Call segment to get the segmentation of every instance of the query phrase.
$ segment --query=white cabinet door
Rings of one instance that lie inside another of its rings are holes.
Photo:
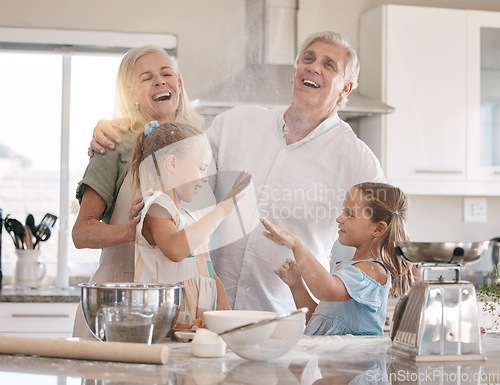
[[[468,50],[468,66],[469,70],[468,83],[468,104],[469,108],[468,123],[468,179],[488,182],[500,182],[500,14],[495,12],[467,11],[467,18],[468,38],[467,42]]]
[[[427,179],[454,180],[465,180],[466,156],[466,86],[467,68],[465,39],[466,35],[466,15],[464,11],[449,9],[414,7],[387,6],[386,19],[386,59],[385,66],[386,80],[386,103],[396,108],[395,112],[386,116],[386,170],[388,178],[394,180],[423,180]]]
[[[359,124],[360,137],[369,145],[381,161],[389,182],[397,185],[410,194],[455,195],[500,195],[500,13],[397,5],[384,5],[362,15],[360,26],[360,91],[372,97],[380,99],[395,108],[395,113],[362,119]]]
[[[50,337],[67,338],[72,336],[73,325],[78,303],[44,303],[22,302],[10,303],[4,302],[0,304],[0,334],[14,336],[37,337]]]
[[[395,108],[395,112],[382,117],[360,122],[361,135],[380,157],[388,180],[393,183],[431,181],[464,181],[466,176],[466,87],[467,67],[465,38],[466,34],[466,12],[459,10],[406,6],[386,5],[365,14],[361,18],[361,38],[360,55],[362,64],[360,82],[361,91],[378,98]],[[372,143],[377,134],[372,131],[377,129],[379,143]],[[373,127],[373,122],[379,122],[380,127]]]

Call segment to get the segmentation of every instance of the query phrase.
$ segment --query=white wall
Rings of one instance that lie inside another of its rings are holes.
[[[65,29],[150,33],[172,33],[178,35],[179,46],[178,59],[188,93],[191,97],[209,88],[219,79],[223,79],[238,71],[244,64],[243,30],[244,26],[244,0],[106,0],[88,0],[84,1],[66,0],[0,0],[0,27],[11,27]]]
[[[238,72],[244,64],[244,18],[245,0],[88,0],[84,1],[66,0],[0,0],[0,27],[12,27],[91,30],[149,33],[173,33],[179,36],[179,51],[178,58],[189,95],[196,96],[210,89],[212,85]],[[361,13],[385,3],[464,8],[500,11],[500,0],[408,0],[404,1],[362,0],[299,0],[298,29],[299,41],[312,32],[322,30],[336,30],[345,34],[357,49],[358,43],[358,20]]]
[[[71,0],[0,0],[0,27],[17,27],[64,29],[84,29],[110,31],[163,33],[176,33],[179,38],[178,58],[188,92],[192,97],[210,89],[212,85],[238,72],[244,64],[244,0],[104,0],[75,1]],[[409,223],[409,230],[415,240],[421,241],[486,240],[493,236],[500,236],[500,197],[488,197],[488,222],[484,224],[464,224],[462,220],[462,197],[412,196]],[[404,1],[362,0],[299,0],[298,33],[299,41],[313,31],[331,29],[344,33],[351,41],[354,46],[358,47],[358,20],[361,13],[385,3],[500,11],[500,0],[408,0]]]

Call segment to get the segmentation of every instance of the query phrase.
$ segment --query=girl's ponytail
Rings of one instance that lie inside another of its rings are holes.
[[[385,236],[380,246],[380,251],[383,262],[389,270],[393,279],[393,284],[390,293],[391,297],[397,294],[401,297],[408,291],[414,281],[411,269],[411,265],[405,262],[397,256],[393,242],[409,241],[410,239],[405,229],[405,218],[396,211],[392,214],[388,224],[388,228]]]
[[[387,229],[385,234],[379,242],[379,251],[383,262],[391,274],[393,283],[391,288],[390,295],[392,296],[396,294],[403,296],[413,283],[414,279],[411,269],[411,265],[403,261],[397,256],[395,251],[394,242],[409,241],[410,239],[406,231],[406,216],[408,205],[408,199],[401,189],[388,184],[367,182],[353,186],[365,195],[366,200],[372,214],[372,221],[376,222],[383,221],[387,223]]]

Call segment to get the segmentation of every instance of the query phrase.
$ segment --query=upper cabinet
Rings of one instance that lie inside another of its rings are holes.
[[[397,185],[410,194],[500,195],[500,156],[495,149],[500,149],[500,97],[500,71],[492,75],[490,71],[486,74],[482,57],[486,56],[499,67],[500,15],[496,13],[408,6],[384,5],[361,16],[360,59],[362,64],[360,76],[360,90],[369,96],[379,99],[396,108],[394,113],[360,120],[360,136],[374,151],[381,161],[389,182]],[[485,23],[490,25],[488,33],[482,33]],[[494,19],[498,25],[496,30],[492,23]],[[490,54],[482,53],[488,47]],[[487,99],[490,106],[484,107]]]
[[[470,70],[468,78],[468,167],[470,179],[488,182],[500,180],[500,14],[492,12],[468,11],[467,16],[468,37],[467,42],[468,51],[467,64]],[[500,196],[500,190],[496,193]]]

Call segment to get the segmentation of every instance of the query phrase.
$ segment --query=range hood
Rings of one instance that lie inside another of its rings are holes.
[[[292,93],[292,82],[295,70],[293,66],[296,55],[296,46],[297,0],[246,0],[245,6],[246,34],[246,64],[243,70],[215,87],[211,90],[193,99],[197,111],[205,117],[212,118],[219,113],[238,105],[257,105],[271,108],[286,107],[290,105]],[[349,95],[347,105],[338,113],[343,120],[351,120],[378,114],[384,114],[393,112],[394,108],[358,92],[354,91]]]

